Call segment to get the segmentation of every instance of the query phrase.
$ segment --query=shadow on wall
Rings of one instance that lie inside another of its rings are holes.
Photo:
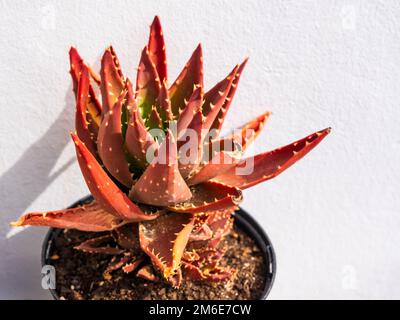
[[[27,209],[59,175],[63,173],[76,159],[71,159],[55,172],[51,173],[60,155],[70,140],[68,134],[74,114],[72,89],[70,90],[65,99],[65,107],[45,133],[34,144],[29,147],[10,169],[5,172],[0,178],[0,216],[1,220],[0,231],[1,242],[0,249],[1,256],[0,261],[0,299],[9,298],[31,299],[44,297],[48,297],[47,291],[42,290],[40,285],[41,281],[40,250],[45,229],[28,228],[8,239],[6,234],[10,231],[9,222],[15,220],[24,213]]]

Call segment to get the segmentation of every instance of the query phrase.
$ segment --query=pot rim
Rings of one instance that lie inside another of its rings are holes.
[[[266,300],[272,288],[276,274],[276,258],[272,243],[271,242],[265,231],[253,217],[246,211],[239,207],[239,210],[235,211],[234,216],[234,224],[248,235],[257,243],[263,254],[263,258],[267,267],[264,288],[261,295],[257,300]],[[45,265],[51,265],[49,256],[50,254],[52,239],[60,233],[64,229],[49,228],[42,245],[41,260],[42,267]],[[67,208],[73,208],[93,200],[93,196],[89,195],[75,202]],[[56,290],[57,289],[48,289],[55,301],[60,299]]]

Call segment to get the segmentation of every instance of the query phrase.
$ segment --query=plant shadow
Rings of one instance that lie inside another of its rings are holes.
[[[39,197],[50,184],[74,163],[76,159],[72,158],[54,172],[52,172],[58,159],[70,140],[68,133],[73,122],[74,112],[74,99],[70,89],[65,98],[65,107],[45,133],[23,153],[21,157],[0,177],[0,227],[1,247],[0,251],[2,255],[0,259],[0,299],[45,299],[50,297],[49,293],[41,288],[41,277],[40,250],[46,228],[26,228],[17,234],[10,237],[10,230],[9,223],[17,218],[28,209],[31,204]]]

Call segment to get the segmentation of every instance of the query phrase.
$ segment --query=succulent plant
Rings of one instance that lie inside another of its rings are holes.
[[[151,281],[164,280],[178,288],[183,279],[217,281],[231,279],[236,272],[228,267],[222,267],[218,264],[225,251],[220,242],[232,229],[232,215],[242,199],[241,190],[277,176],[309,152],[330,132],[329,127],[281,148],[245,158],[243,154],[262,129],[270,114],[266,112],[227,136],[220,137],[221,128],[234,96],[247,59],[235,66],[229,74],[208,91],[204,93],[202,46],[198,46],[173,84],[168,87],[165,43],[159,18],[155,17],[150,29],[149,41],[141,54],[135,89],[130,80],[122,74],[119,61],[112,47],[107,48],[102,58],[100,76],[81,59],[75,47],[70,50],[71,73],[76,101],[75,133],[71,133],[80,167],[87,185],[95,201],[75,208],[55,211],[28,213],[15,222],[15,226],[34,225],[76,229],[84,231],[109,232],[81,243],[76,249],[86,252],[114,255],[105,271],[106,275],[118,269],[128,273],[135,271],[138,276]],[[101,104],[97,96],[101,92]]]

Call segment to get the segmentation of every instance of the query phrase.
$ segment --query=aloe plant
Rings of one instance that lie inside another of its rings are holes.
[[[105,275],[119,269],[151,281],[163,280],[178,288],[184,279],[211,281],[221,281],[231,279],[236,270],[218,265],[225,251],[219,242],[232,230],[232,215],[242,199],[241,190],[277,176],[309,152],[330,132],[329,128],[319,131],[286,146],[250,157],[242,155],[261,131],[270,114],[266,112],[227,136],[220,136],[221,128],[234,96],[247,59],[232,69],[227,76],[204,93],[202,46],[198,46],[173,84],[168,86],[165,43],[159,18],[155,17],[150,29],[149,41],[141,54],[135,89],[130,80],[122,74],[119,61],[113,48],[107,48],[102,58],[100,75],[91,69],[74,48],[70,50],[71,73],[76,101],[75,133],[71,133],[80,167],[87,185],[95,201],[75,208],[55,211],[26,213],[13,226],[37,225],[86,231],[110,231],[104,235],[83,242],[75,249],[90,253],[113,254],[110,264],[104,271]],[[251,170],[244,175],[239,172],[251,163]],[[101,91],[101,102],[96,95]]]

